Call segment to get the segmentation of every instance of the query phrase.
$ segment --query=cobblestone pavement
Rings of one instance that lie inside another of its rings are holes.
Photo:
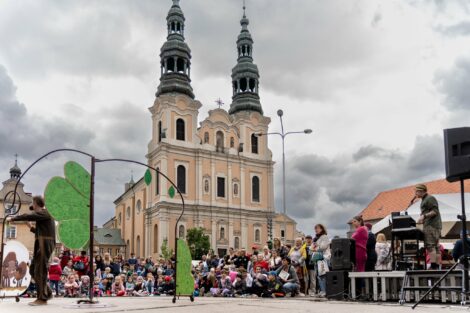
[[[469,307],[463,307],[456,305],[422,305],[413,311],[410,305],[400,306],[395,303],[384,303],[386,304],[329,301],[316,301],[310,298],[280,299],[238,298],[196,298],[192,304],[188,298],[180,298],[174,305],[169,297],[147,297],[143,298],[100,298],[99,303],[91,307],[87,306],[77,307],[75,299],[69,299],[59,298],[51,300],[47,306],[35,307],[28,306],[29,299],[21,299],[20,303],[15,303],[14,299],[6,299],[0,300],[0,312],[10,313],[23,312],[57,313],[72,312],[107,312],[112,313],[135,312],[182,312],[189,313],[202,312],[206,313],[215,312],[231,313],[250,312],[262,312],[258,310],[268,313],[283,312],[293,313],[298,312],[311,312],[320,313],[324,312],[343,313],[369,313],[378,312],[382,313],[421,312],[457,312],[469,311]]]

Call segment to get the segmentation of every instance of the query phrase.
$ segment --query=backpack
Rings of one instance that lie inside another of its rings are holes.
[[[73,269],[80,272],[85,270],[85,264],[81,261],[76,262],[73,266]]]

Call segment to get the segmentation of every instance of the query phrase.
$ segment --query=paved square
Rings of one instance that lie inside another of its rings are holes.
[[[76,299],[59,298],[51,300],[47,306],[39,307],[33,307],[26,305],[31,299],[22,299],[18,304],[11,299],[0,301],[0,312],[14,313],[19,312],[39,312],[43,313],[82,312],[90,313],[99,312],[110,312],[114,313],[125,312],[160,312],[164,311],[192,313],[197,312],[222,312],[226,313],[253,312],[267,312],[271,313],[280,312],[311,312],[320,313],[324,312],[345,313],[368,313],[377,312],[386,313],[417,312],[449,312],[468,311],[468,307],[437,305],[423,305],[413,311],[409,305],[402,306],[392,303],[381,304],[327,301],[315,301],[309,298],[287,299],[229,298],[196,298],[192,304],[188,298],[182,298],[173,304],[170,297],[155,297],[129,298],[100,298],[97,307],[89,308],[76,308]],[[108,304],[106,308],[101,307],[101,304]]]

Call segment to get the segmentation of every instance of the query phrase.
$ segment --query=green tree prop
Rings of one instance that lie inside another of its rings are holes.
[[[199,227],[197,228],[192,228],[188,229],[187,234],[187,241],[188,245],[191,249],[192,258],[196,260],[201,260],[203,254],[207,254],[210,248],[210,242],[209,237],[204,232],[204,228]]]
[[[192,267],[191,260],[192,262],[191,254],[188,246],[185,241],[181,239],[177,239],[177,266],[176,289],[176,295],[192,295],[194,290],[194,279],[191,273]]]
[[[64,169],[65,178],[59,177],[54,177],[48,182],[45,192],[45,203],[47,208],[50,213],[59,224],[58,229],[59,238],[66,248],[76,250],[81,249],[87,245],[89,240],[89,221],[90,213],[89,209],[90,197],[90,175],[80,164],[70,161],[65,164]]]
[[[168,242],[167,238],[164,238],[162,244],[161,249],[162,253],[162,257],[166,260],[169,260],[171,257],[173,253],[173,250],[168,248]]]

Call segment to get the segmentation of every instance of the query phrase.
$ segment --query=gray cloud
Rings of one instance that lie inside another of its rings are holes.
[[[36,159],[47,152],[59,148],[71,148],[85,151],[101,158],[113,157],[128,158],[145,162],[145,151],[150,132],[150,116],[145,109],[128,102],[101,108],[96,112],[85,112],[79,107],[72,104],[64,105],[63,112],[58,112],[60,116],[68,116],[68,119],[55,116],[37,116],[28,113],[26,106],[18,101],[15,93],[16,89],[12,80],[8,75],[4,67],[0,66],[0,139],[3,147],[0,151],[0,175],[5,181],[8,177],[8,170],[13,164],[13,154],[17,152],[20,156],[19,164],[23,170]],[[124,164],[114,163],[112,164],[101,164],[97,167],[96,186],[96,216],[97,224],[102,223],[113,215],[114,209],[112,202],[123,190],[123,183],[129,180],[132,170],[136,179],[143,175],[144,170],[140,167]],[[76,160],[88,169],[89,159],[70,153],[63,153],[49,157],[31,169],[24,178],[26,191],[36,194],[42,194],[48,179],[56,175],[63,176],[62,167],[67,160]],[[99,123],[91,122],[94,114],[103,116]]]
[[[403,152],[372,146],[361,147],[351,155],[343,155],[330,159],[316,155],[306,155],[289,159],[287,163],[287,213],[296,218],[301,229],[312,230],[314,223],[325,223],[335,234],[344,235],[349,219],[363,209],[379,192],[417,182],[421,182],[442,177],[444,165],[442,137],[435,135],[417,137],[415,145],[411,151]],[[276,206],[278,210],[282,210],[282,193],[276,192]],[[276,175],[276,191],[282,190],[281,176]]]

